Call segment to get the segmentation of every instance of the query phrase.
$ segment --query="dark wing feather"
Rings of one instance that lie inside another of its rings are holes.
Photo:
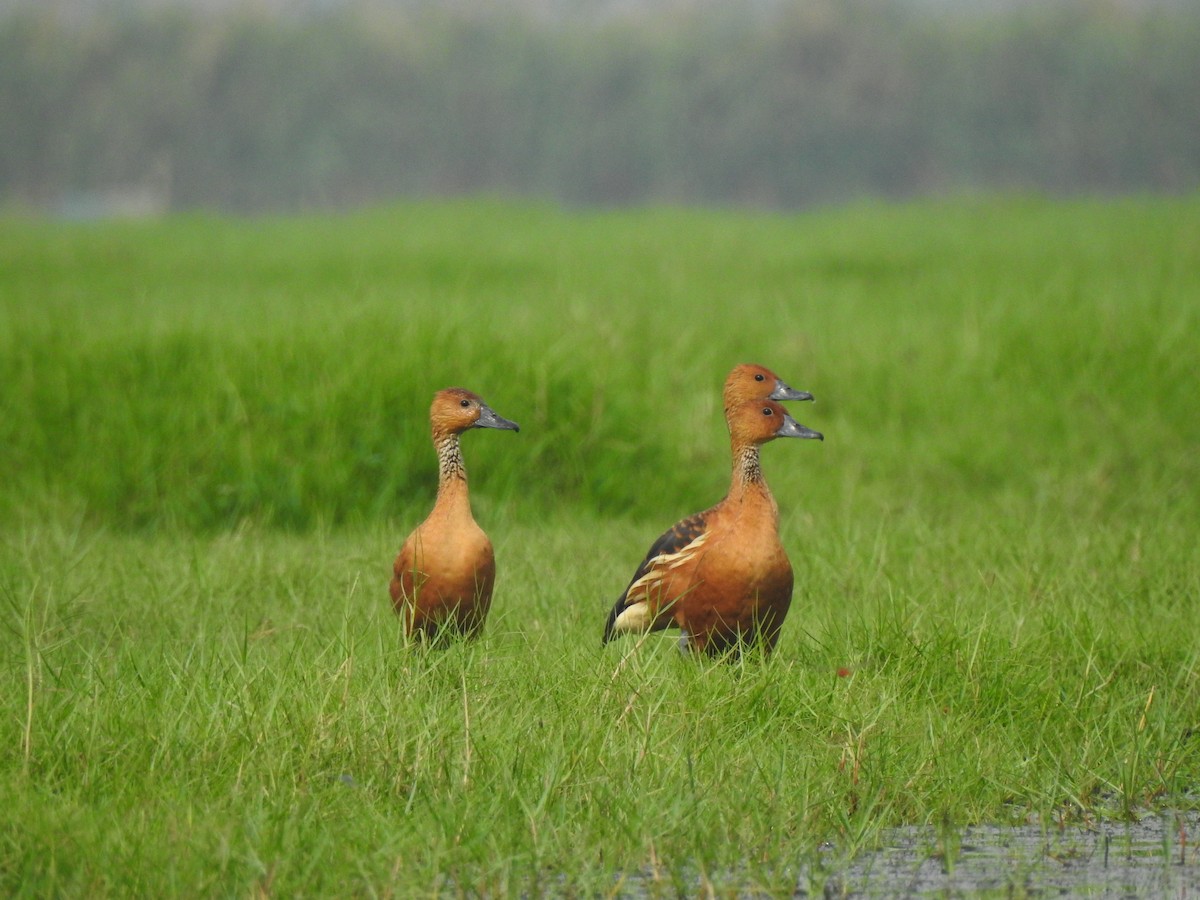
[[[603,643],[607,643],[612,638],[614,625],[618,616],[627,606],[627,600],[630,588],[640,580],[649,570],[652,562],[656,557],[675,553],[692,543],[706,531],[706,513],[696,513],[678,522],[660,536],[651,547],[624,591],[614,605],[606,622]]]

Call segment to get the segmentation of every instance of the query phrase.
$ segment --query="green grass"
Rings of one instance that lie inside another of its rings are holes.
[[[1199,775],[1200,422],[1195,399],[1200,302],[1200,204],[1196,200],[1066,204],[1009,200],[835,210],[793,218],[663,210],[589,215],[494,203],[407,206],[336,218],[87,225],[0,221],[0,671],[0,891],[29,895],[603,893],[631,878],[653,893],[759,888],[786,896],[801,873],[820,882],[831,858],[860,853],[889,825],[1129,814],[1150,806],[1196,806]],[[673,520],[719,499],[729,471],[718,396],[723,373],[738,360],[762,361],[819,398],[796,413],[828,436],[824,444],[781,442],[763,452],[799,588],[776,658],[730,666],[680,659],[670,638],[598,646],[605,614],[651,539]],[[424,421],[431,391],[454,382],[474,389],[523,428],[519,435],[471,434],[464,443],[477,516],[498,546],[498,595],[484,640],[438,653],[404,648],[385,593],[391,556],[432,499],[434,460]]]

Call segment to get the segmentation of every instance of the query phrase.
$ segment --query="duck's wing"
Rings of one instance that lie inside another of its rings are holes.
[[[645,621],[650,611],[647,601],[651,599],[655,589],[669,573],[691,559],[703,545],[707,535],[707,512],[692,515],[676,523],[656,540],[639,566],[629,584],[612,609],[606,622],[603,640],[606,644],[619,630],[651,630],[654,626],[653,621]],[[631,616],[627,623],[617,623],[623,612],[640,605],[645,614]]]
[[[393,602],[398,612],[405,601],[415,595],[415,585],[416,567],[413,541],[410,537],[402,546],[393,564],[393,575],[390,585],[390,592]]]

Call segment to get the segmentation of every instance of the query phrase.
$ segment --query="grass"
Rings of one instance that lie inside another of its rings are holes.
[[[1131,815],[1144,808],[1196,806],[1200,696],[1197,416],[1194,401],[1200,250],[1195,200],[1067,204],[1009,200],[836,210],[793,218],[671,211],[587,214],[483,202],[393,208],[336,219],[230,221],[204,218],[87,226],[0,222],[0,560],[0,665],[10,686],[0,703],[0,890],[13,894],[381,894],[746,890],[788,895],[802,876],[818,886],[832,863],[870,848],[885,826]],[[825,445],[771,444],[763,455],[799,588],[776,658],[728,666],[681,660],[669,638],[599,647],[603,616],[651,539],[675,518],[718,499],[729,469],[717,400],[722,374],[739,359],[762,361],[819,398],[799,418],[827,434]],[[495,539],[500,570],[494,613],[482,642],[437,653],[404,648],[385,596],[390,557],[432,498],[433,458],[423,418],[433,388],[462,382],[523,426],[520,435],[474,434],[464,443],[478,517]]]

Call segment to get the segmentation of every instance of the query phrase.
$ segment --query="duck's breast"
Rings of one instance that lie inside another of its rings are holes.
[[[495,576],[494,548],[487,536],[473,520],[452,521],[431,517],[414,531],[406,541],[395,562],[392,589],[393,600],[397,602],[407,599],[423,607],[440,602],[454,602],[490,596]]]
[[[679,625],[691,635],[713,632],[731,633],[737,631],[749,634],[772,622],[781,622],[790,604],[793,586],[793,570],[778,535],[773,517],[731,517],[725,523],[718,523],[706,552],[695,573],[696,586],[680,605]],[[770,630],[777,632],[776,624]]]

